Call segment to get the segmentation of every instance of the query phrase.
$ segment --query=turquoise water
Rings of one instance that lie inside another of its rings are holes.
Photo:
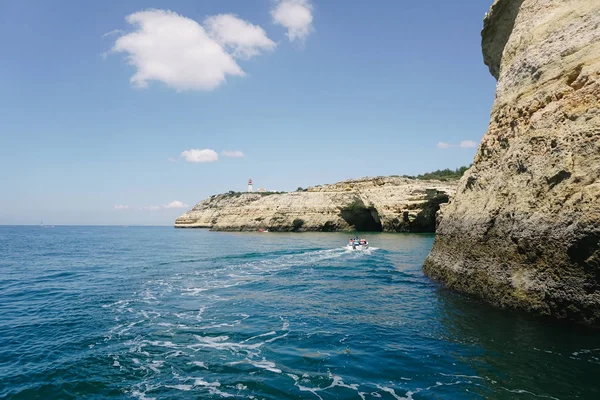
[[[431,235],[365,234],[375,248],[367,252],[353,252],[343,249],[349,234],[293,234],[225,233],[153,227],[0,227],[0,398],[15,399],[136,398],[141,399],[238,398],[261,399],[535,399],[600,399],[600,334],[489,307],[471,299],[440,288],[421,274],[421,265],[434,241]]]

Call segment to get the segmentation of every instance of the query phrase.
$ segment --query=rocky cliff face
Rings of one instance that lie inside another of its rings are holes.
[[[425,273],[452,288],[472,294],[500,307],[511,307],[600,326],[600,0],[496,0],[485,20],[482,36],[484,59],[498,82],[489,128],[480,146],[473,166],[461,180],[455,197],[445,208],[433,248],[424,266]]]
[[[396,177],[381,177],[346,181],[334,184],[309,188],[305,191],[280,194],[258,193],[231,193],[213,196],[197,204],[194,208],[177,219],[174,226],[181,228],[210,228],[214,230],[254,230],[267,228],[274,231],[331,231],[348,230],[402,232],[434,232],[436,224],[436,213],[441,203],[446,203],[455,190],[456,182],[422,181]]]

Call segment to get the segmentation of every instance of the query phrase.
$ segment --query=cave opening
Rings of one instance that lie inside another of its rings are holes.
[[[440,205],[449,201],[449,196],[445,193],[439,192],[434,196],[421,205],[422,209],[409,224],[409,231],[415,233],[435,233],[437,224],[436,219],[437,211],[440,210]]]
[[[366,207],[362,201],[358,200],[341,210],[341,216],[345,222],[354,227],[355,231],[368,232],[382,232],[383,228],[377,210],[373,207]]]

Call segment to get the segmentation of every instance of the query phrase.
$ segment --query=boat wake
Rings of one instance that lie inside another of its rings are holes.
[[[185,270],[163,279],[149,280],[130,299],[124,299],[103,306],[112,312],[115,323],[105,335],[103,343],[111,348],[110,363],[122,375],[141,375],[146,378],[134,384],[129,393],[134,397],[145,398],[175,390],[195,390],[220,397],[239,396],[245,389],[215,372],[225,370],[236,373],[270,373],[293,377],[293,373],[282,374],[285,368],[271,358],[271,348],[281,341],[286,341],[292,332],[289,321],[277,313],[263,316],[259,332],[250,320],[259,317],[251,308],[244,312],[226,312],[238,294],[245,297],[255,290],[242,288],[247,285],[260,285],[269,280],[289,279],[287,271],[295,267],[309,272],[322,265],[345,265],[347,261],[370,255],[378,249],[374,247],[358,251],[344,248],[313,249],[288,252],[254,253],[195,263],[179,263]],[[295,377],[289,384],[306,390]],[[331,387],[342,385],[335,380]],[[317,389],[307,389],[316,395]]]
[[[344,249],[346,253],[355,253],[369,255],[374,254],[372,253],[376,251],[381,249],[380,248],[374,247],[362,248],[358,247],[355,249],[350,248],[346,246],[342,249]]]

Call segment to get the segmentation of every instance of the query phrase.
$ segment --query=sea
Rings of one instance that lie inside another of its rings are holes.
[[[434,235],[404,234],[362,234],[372,245],[368,251],[345,250],[350,233],[227,233],[166,227],[4,226],[0,228],[0,399],[10,399],[528,399],[600,399],[600,332],[512,311],[496,309],[468,296],[448,291],[422,274],[421,267],[433,243]]]

